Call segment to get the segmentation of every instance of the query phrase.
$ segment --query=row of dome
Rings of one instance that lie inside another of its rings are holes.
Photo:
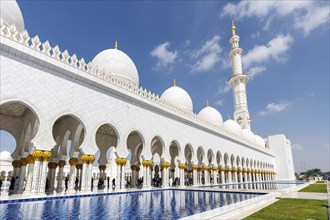
[[[139,85],[139,76],[138,71],[134,63],[128,55],[118,49],[118,45],[116,41],[114,49],[107,49],[97,54],[92,61],[92,65],[104,70],[138,87]],[[261,137],[253,134],[249,129],[242,129],[238,123],[229,119],[223,123],[223,119],[219,111],[211,107],[208,105],[199,112],[198,117],[205,121],[218,126],[223,126],[226,130],[239,136],[242,136],[246,139],[260,146],[265,147],[265,142]],[[162,93],[161,99],[166,102],[176,106],[186,111],[191,112],[193,111],[193,105],[192,100],[188,93],[183,89],[177,86],[174,80],[174,85]],[[16,1],[1,1],[1,10],[0,17],[9,25],[15,24],[19,32],[24,30],[24,20],[20,9]]]

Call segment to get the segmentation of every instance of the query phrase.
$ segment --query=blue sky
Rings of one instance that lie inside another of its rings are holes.
[[[38,35],[42,42],[48,40],[52,46],[58,45],[63,52],[66,48],[70,54],[75,53],[79,58],[84,57],[86,61],[92,60],[95,55],[105,49],[112,48],[117,39],[119,48],[131,57],[138,69],[141,86],[161,95],[163,91],[172,85],[175,77],[178,85],[186,90],[191,96],[194,106],[194,112],[198,113],[205,105],[206,100],[221,112],[224,119],[233,112],[232,94],[226,82],[231,73],[231,64],[228,55],[230,48],[229,39],[231,35],[231,20],[234,19],[240,39],[240,46],[244,49],[243,64],[243,71],[249,74],[251,78],[247,86],[249,110],[252,120],[252,130],[263,137],[273,134],[283,133],[292,141],[296,172],[301,170],[300,160],[304,162],[306,169],[318,167],[324,170],[330,170],[329,165],[329,1],[248,1],[244,2],[208,1],[163,1],[157,2],[145,1],[18,1],[25,21],[25,26],[31,36]],[[3,149],[11,149],[12,144],[7,134],[1,133],[1,145]]]

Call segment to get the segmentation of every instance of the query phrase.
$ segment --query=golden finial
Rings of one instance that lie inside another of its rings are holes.
[[[176,81],[174,78],[173,86],[177,86]]]
[[[228,114],[228,120],[230,120],[230,114]]]
[[[209,103],[207,99],[206,102],[206,107],[209,107]]]
[[[118,42],[116,40],[115,43],[114,48],[117,49],[118,49]]]
[[[236,30],[236,28],[234,24],[234,20],[232,20],[232,30]]]

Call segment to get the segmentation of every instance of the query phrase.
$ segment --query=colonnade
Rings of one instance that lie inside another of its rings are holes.
[[[70,173],[65,179],[63,170],[66,163],[65,159],[57,162],[49,161],[51,157],[51,151],[36,150],[25,158],[12,161],[13,169],[13,177],[18,178],[18,193],[31,194],[45,194],[46,187],[51,194],[54,191],[60,193],[64,191],[64,181],[67,186],[67,192],[70,193],[78,191],[89,192],[92,190],[92,169],[95,158],[94,155],[83,154],[78,158],[71,158],[68,160],[70,167]],[[161,181],[161,188],[173,186],[174,179],[178,180],[177,185],[181,187],[188,185],[203,185],[222,184],[251,183],[262,182],[275,180],[275,172],[271,170],[255,169],[245,167],[217,166],[189,163],[180,163],[175,167],[171,169],[171,163],[164,161],[160,165]],[[142,188],[148,188],[152,187],[152,181],[154,177],[154,166],[152,160],[142,160],[141,165],[135,164],[130,167],[132,171],[131,180],[131,187],[137,187],[137,181],[141,174],[140,167],[142,170],[143,183]],[[127,158],[116,158],[116,168],[117,172],[116,181],[116,190],[124,189],[126,184],[125,177],[124,168],[127,163]],[[107,179],[106,165],[99,165],[99,178]],[[57,181],[56,187],[54,182]],[[178,168],[178,172],[174,171]]]

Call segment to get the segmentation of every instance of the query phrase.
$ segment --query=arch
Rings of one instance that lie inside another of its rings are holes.
[[[220,151],[217,151],[216,156],[216,161],[218,165],[220,165],[222,161],[222,156]]]
[[[131,155],[131,159],[130,161],[131,165],[141,164],[140,159],[140,157],[144,147],[144,138],[141,132],[137,130],[132,130],[127,136],[126,141],[128,150],[129,149],[131,149],[132,154]]]
[[[163,154],[165,151],[165,145],[163,139],[158,135],[157,135],[153,137],[151,141],[150,146],[151,153],[153,156],[156,152],[160,157],[161,159],[163,155]]]
[[[199,165],[203,165],[205,157],[205,153],[203,147],[199,146],[201,147],[198,147],[197,152],[197,157],[198,163]]]
[[[229,158],[228,153],[225,153],[224,158],[225,165],[226,167],[230,165],[229,162]]]
[[[79,148],[82,144],[85,136],[86,130],[85,126],[82,120],[77,116],[73,114],[65,114],[58,117],[53,124],[52,128],[52,132],[55,143],[59,143],[58,142],[57,138],[59,135],[61,144],[60,149],[59,159],[63,159],[68,156],[71,158],[78,158],[81,152]]]
[[[240,157],[237,155],[236,158],[236,163],[237,167],[240,167],[241,163]]]
[[[241,166],[244,167],[245,167],[246,161],[245,163],[245,159],[246,158],[242,157],[241,162]]]
[[[101,165],[106,165],[110,159],[110,155],[108,153],[110,147],[117,147],[119,141],[119,137],[117,129],[110,123],[103,123],[98,126],[96,131],[95,132],[95,141],[97,146],[99,150],[99,156],[98,163]]]
[[[213,149],[209,149],[207,154],[208,164],[210,164],[210,165],[214,163],[214,154],[212,150]]]
[[[192,160],[194,155],[193,148],[191,145],[192,144],[187,144],[185,145],[184,154],[185,158],[187,163],[190,164],[192,163]]]
[[[234,167],[236,165],[235,160],[235,156],[232,154],[230,158],[230,162],[232,167]]]
[[[29,104],[23,101],[15,99],[16,100],[8,100],[0,104],[0,130],[10,133],[14,137],[16,144],[14,148],[12,156],[17,159],[23,156],[25,152],[29,153],[29,147],[31,142],[38,132],[40,123],[39,116],[36,110]],[[36,128],[36,132],[32,133],[33,129],[31,128]]]

